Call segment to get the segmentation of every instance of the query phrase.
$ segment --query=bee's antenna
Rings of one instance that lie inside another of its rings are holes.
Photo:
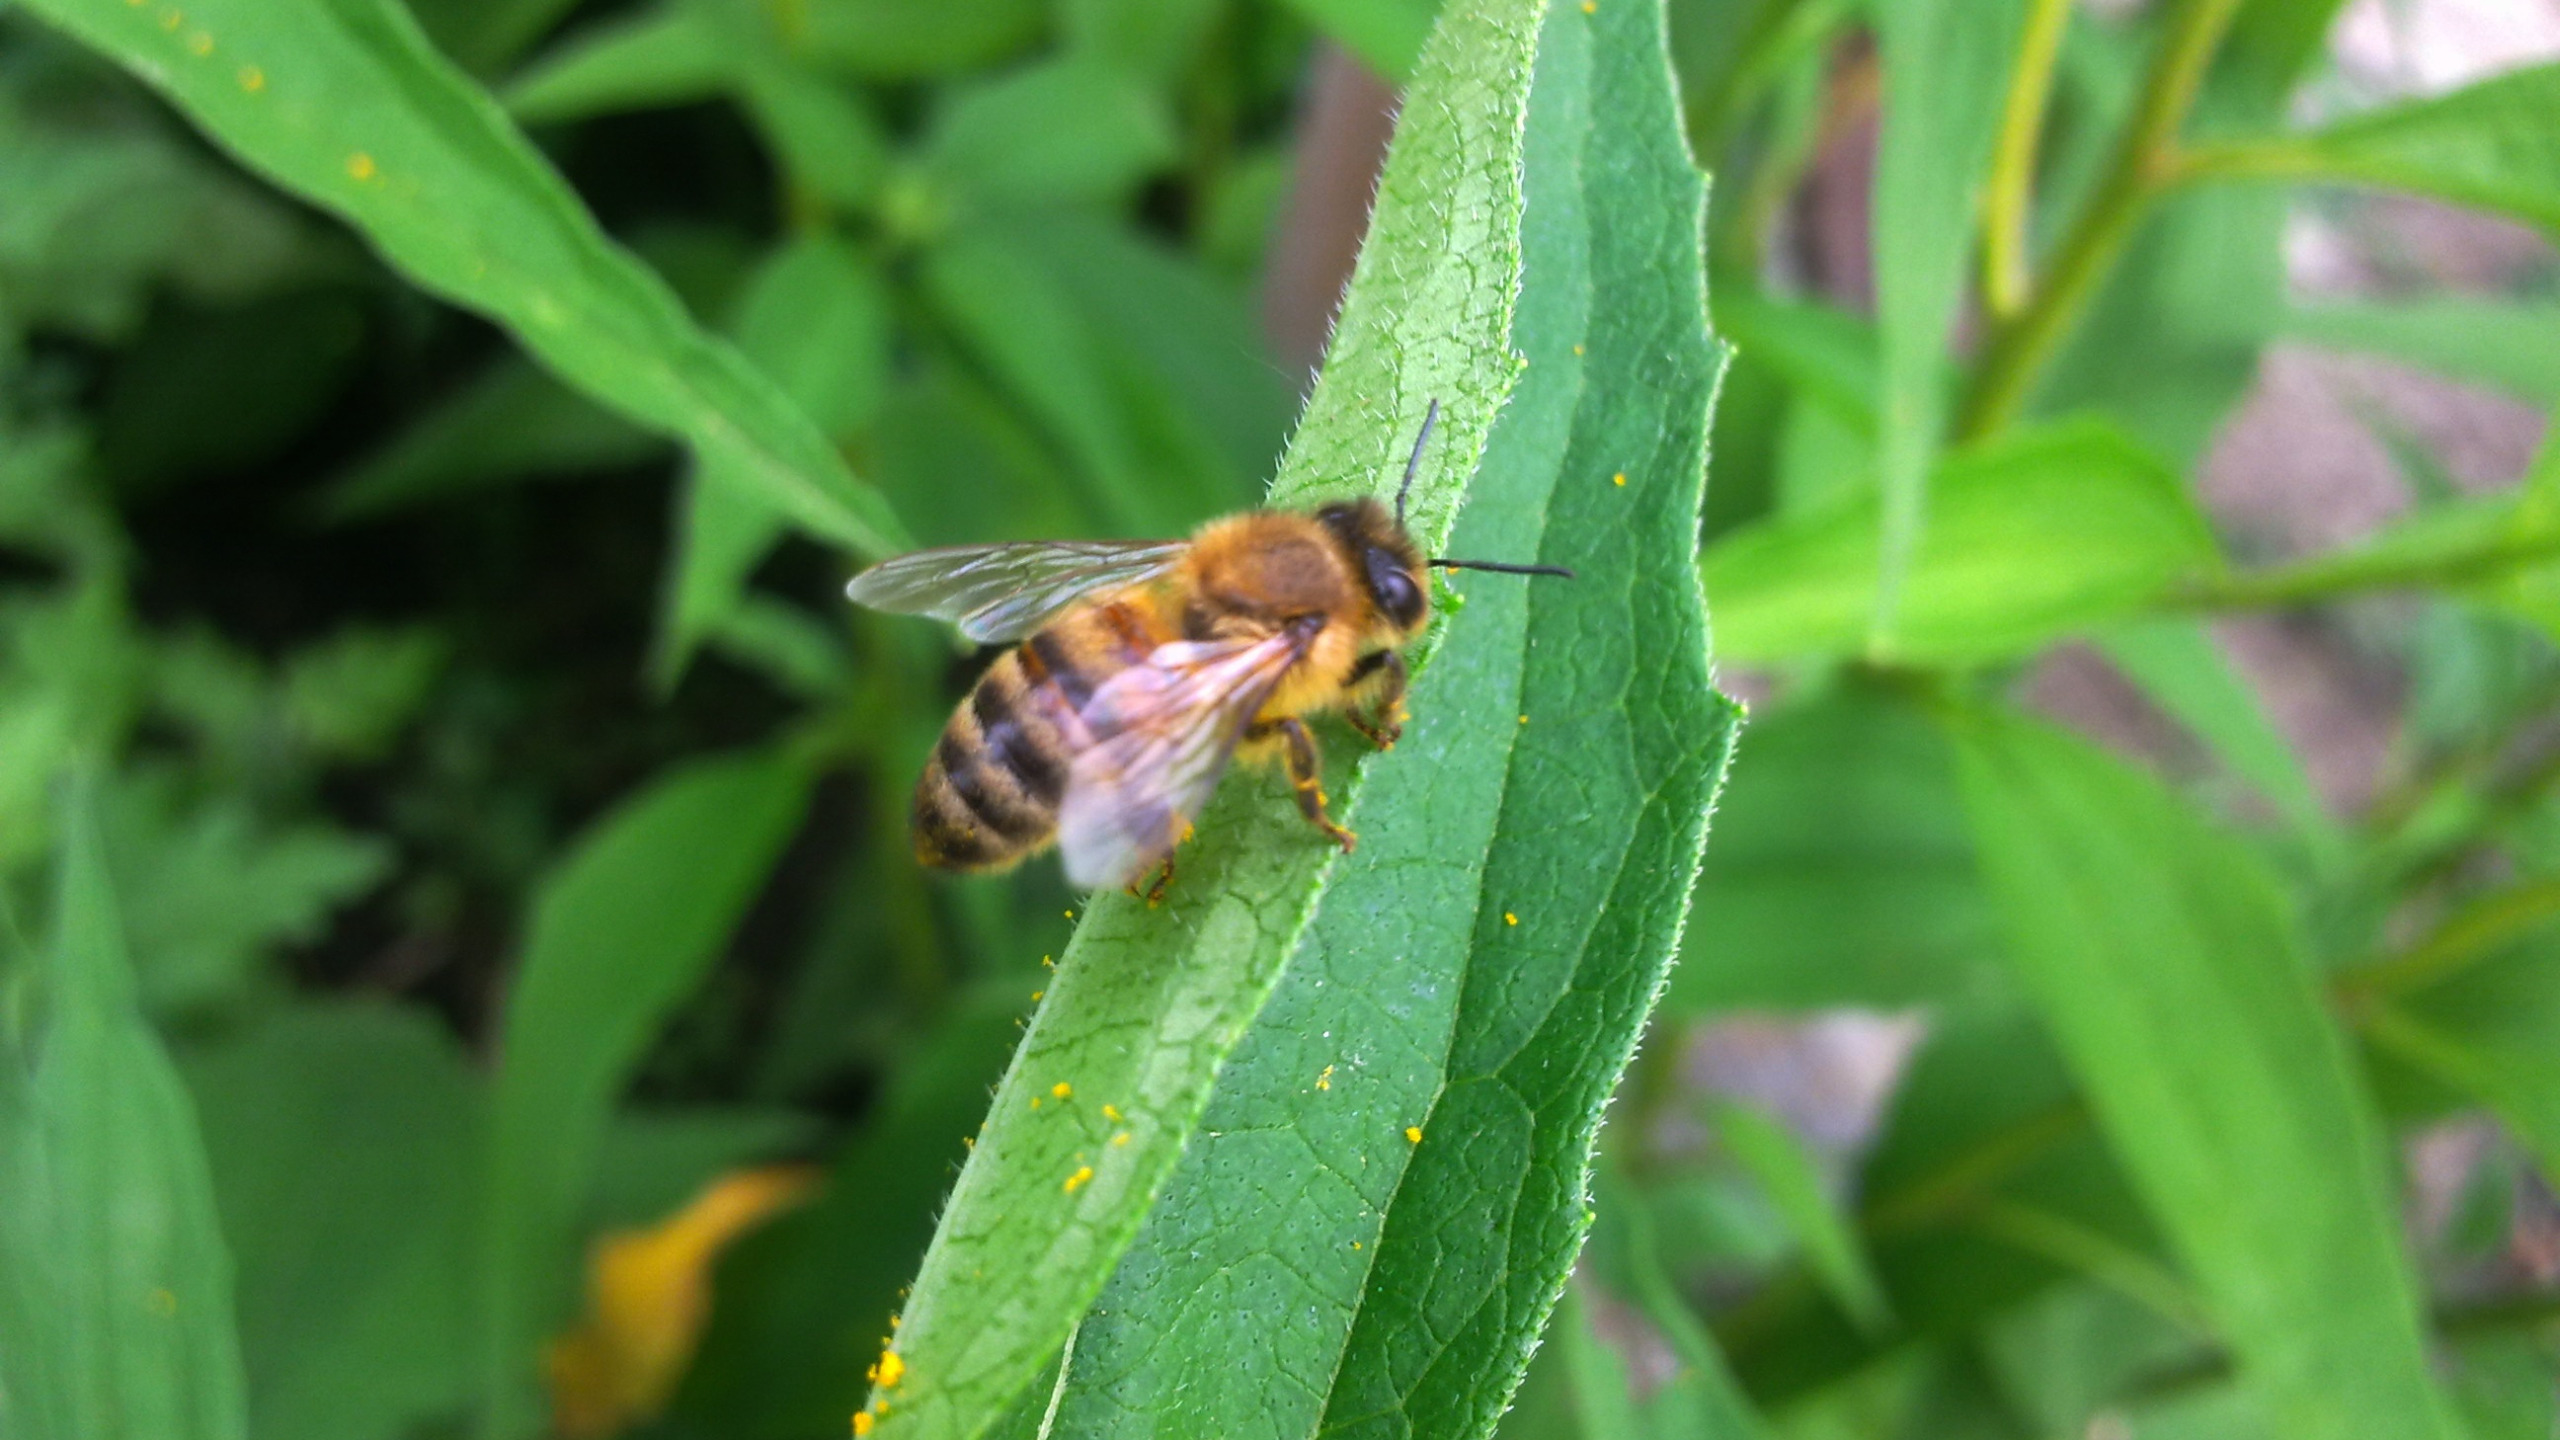
[[[1432,558],[1426,562],[1429,566],[1447,569],[1467,569],[1511,574],[1549,576],[1570,579],[1575,578],[1575,572],[1563,566],[1512,563],[1444,558]]]
[[[1430,401],[1411,454],[1396,499],[1396,523],[1401,530],[1405,523],[1407,498],[1418,473],[1419,463],[1437,418],[1439,406],[1436,397]]]

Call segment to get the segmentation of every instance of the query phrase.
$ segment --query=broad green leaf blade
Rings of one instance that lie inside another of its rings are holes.
[[[1493,846],[1508,771],[1524,734],[1522,680],[1529,607],[1558,597],[1502,577],[1469,577],[1464,604],[1447,619],[1441,656],[1415,683],[1412,722],[1392,761],[1376,765],[1354,818],[1362,848],[1336,873],[1271,1002],[1219,1076],[1218,1090],[1165,1195],[1081,1329],[1058,1435],[1309,1435],[1322,1420],[1327,1378],[1339,1368],[1387,1211],[1413,1152],[1404,1128],[1422,1124],[1443,1081],[1468,955],[1485,930],[1483,861]],[[1590,215],[1581,185],[1590,95],[1588,21],[1560,6],[1541,32],[1524,147],[1523,292],[1510,340],[1529,361],[1485,455],[1455,539],[1456,553],[1523,559],[1548,554],[1544,533],[1590,361],[1571,352],[1590,334]],[[1274,1334],[1254,1319],[1277,1305],[1311,1319]],[[1225,1379],[1213,1389],[1189,1381],[1213,1365]],[[1382,937],[1379,915],[1398,917]]]
[[[1290,6],[1322,32],[1354,54],[1374,72],[1392,83],[1409,80],[1438,6],[1437,0],[1286,0]]]
[[[2181,580],[2215,573],[2219,564],[2213,538],[2178,476],[2137,445],[2101,423],[2081,420],[2009,435],[1946,461],[1932,487],[1932,522],[1918,549],[1896,625],[1894,655],[1913,662],[1975,663],[2022,653],[2057,637],[2141,612]],[[1707,553],[1702,572],[1716,608],[1718,645],[1726,660],[1758,664],[1808,654],[1853,655],[1862,649],[1877,570],[1880,505],[1870,496],[1819,514],[1772,519],[1734,532]]]
[[[575,195],[486,93],[433,50],[403,7],[389,0],[209,0],[184,7],[39,0],[29,8],[148,81],[254,171],[355,226],[393,265],[426,290],[492,318],[561,377],[642,426],[685,439],[707,466],[752,488],[816,534],[874,554],[905,547],[905,533],[883,499],[857,479],[791,402],[731,349],[696,325],[661,280],[603,235]]]
[[[2019,720],[1979,713],[1953,721],[1966,810],[2009,931],[2012,960],[2083,1087],[2107,1137],[2192,1276],[2275,1430],[2289,1437],[2454,1436],[2460,1433],[2429,1373],[2419,1297],[2385,1179],[2384,1139],[2301,955],[2281,895],[2245,846],[2209,830],[2155,783],[2068,736]]]
[[[2468,1094],[2491,1109],[2533,1156],[2546,1178],[2560,1184],[2560,1047],[2552,1039],[2560,1033],[2560,951],[2547,927],[2530,940],[2443,983],[2391,1002],[2377,1004],[2363,1031],[2377,1047]]]
[[[543,886],[505,1013],[489,1134],[480,1263],[482,1434],[509,1440],[528,1429],[524,1407],[539,1337],[557,1321],[575,1248],[574,1227],[596,1149],[625,1079],[664,1019],[687,995],[721,950],[802,815],[811,776],[786,757],[750,754],[693,763],[661,779],[600,821]]]
[[[1699,319],[1698,192],[1664,78],[1658,14],[1639,4],[1598,20],[1570,5],[1554,7],[1542,32],[1526,147],[1523,290],[1512,339],[1528,360],[1457,529],[1460,553],[1560,561],[1627,579],[1610,593],[1476,576],[1413,700],[1414,722],[1396,755],[1377,765],[1355,811],[1362,848],[1339,868],[1272,1001],[1236,1052],[1163,1199],[1080,1329],[1054,1436],[1301,1436],[1362,1421],[1344,1386],[1378,1387],[1400,1332],[1362,1333],[1374,1314],[1420,1302],[1428,1232],[1462,1209],[1475,1224],[1472,1253],[1436,1252],[1482,1321],[1413,1398],[1436,1413],[1423,1434],[1483,1434],[1506,1399],[1576,1247],[1590,1126],[1631,1040],[1682,902],[1654,888],[1689,864],[1726,722],[1706,683],[1699,617],[1635,597],[1679,595],[1678,559],[1693,547],[1705,408],[1721,359]],[[1554,1087],[1551,1103],[1487,1129],[1445,1112],[1453,1066],[1481,1097]],[[1532,1012],[1570,987],[1606,996],[1541,1030]],[[1274,1312],[1298,1317],[1282,1332],[1254,1320]]]
[[[1739,713],[1709,682],[1706,614],[1682,567],[1694,564],[1710,408],[1724,357],[1707,327],[1700,257],[1705,188],[1684,143],[1657,6],[1558,7],[1565,25],[1589,17],[1592,74],[1583,173],[1591,291],[1580,374],[1559,354],[1544,358],[1576,390],[1540,552],[1610,583],[1533,588],[1520,687],[1525,724],[1511,754],[1440,1093],[1378,1240],[1378,1256],[1327,1407],[1326,1428],[1352,1434],[1486,1435],[1511,1395],[1587,1227],[1590,1163],[1598,1123],[1667,977]],[[1450,1337],[1435,1355],[1410,1344],[1417,1333]]]
[[[1799,1140],[1781,1121],[1749,1105],[1729,1101],[1712,1107],[1717,1137],[1753,1178],[1794,1235],[1815,1277],[1849,1315],[1872,1334],[1891,1324],[1890,1308],[1859,1239],[1823,1187],[1821,1175]]]
[[[1992,160],[2006,87],[2028,8],[2024,0],[1886,0],[1877,9],[1876,23],[1884,77],[1872,220],[1881,385],[1879,404],[1881,521],[1869,648],[1883,654],[1893,650],[1906,585],[1918,560],[1928,486],[1948,423],[1947,355],[1950,331],[1966,289],[1981,184]]]
[[[853,434],[868,420],[885,390],[891,341],[888,291],[874,264],[839,240],[821,235],[788,242],[749,281],[732,328],[741,351],[777,382],[831,440]],[[733,612],[748,576],[781,536],[786,518],[753,489],[709,472],[722,462],[708,461],[687,479],[682,491],[675,564],[655,666],[661,686],[671,686],[696,647]]]
[[[2550,121],[2560,110],[2560,62],[2517,70],[2452,92],[2363,114],[2307,135],[2234,143],[2202,150],[2191,164],[2197,174],[2349,183],[2412,192],[2507,214],[2552,231],[2560,231],[2560,133]]]
[[[1942,731],[1908,702],[1870,686],[1851,685],[1788,705],[1752,725],[1747,758],[1722,796],[1682,956],[1663,1004],[1676,1016],[1741,1009],[1943,1005],[2001,990],[1994,922],[1958,808],[1952,757]]]
[[[950,0],[922,6],[913,0],[830,0],[826,3],[776,13],[795,15],[805,28],[799,40],[809,60],[866,78],[887,80],[925,78],[987,68],[1040,36],[1048,9],[1037,0]]]
[[[199,1108],[226,1232],[237,1263],[241,1345],[260,1440],[393,1440],[461,1409],[471,1383],[469,1221],[478,1175],[480,1089],[469,1063],[432,1015],[373,1004],[331,1003],[283,1010],[188,1058],[184,1071]]]
[[[2198,622],[2170,616],[2130,622],[2097,635],[2097,646],[2159,705],[2202,740],[2234,775],[2257,790],[2295,830],[2328,858],[2338,858],[2342,840],[2290,744],[2275,728],[2252,691]]]
[[[2290,309],[2281,325],[2286,336],[2331,348],[2372,354],[2455,378],[2489,384],[2539,406],[2560,405],[2560,304],[2503,297],[2492,300],[2447,295],[2403,300],[2376,299],[2327,302]]]
[[[506,107],[515,118],[529,124],[567,121],[611,113],[697,102],[715,97],[729,87],[738,67],[721,31],[695,5],[674,1],[635,12],[581,30],[516,76],[503,93]]]
[[[957,205],[968,208],[1019,207],[1119,196],[1176,158],[1180,146],[1162,102],[1150,87],[1103,59],[1070,55],[950,91],[923,147],[925,171]]]
[[[0,1300],[0,1419],[19,1440],[238,1440],[246,1434],[244,1384],[233,1316],[232,1278],[192,1104],[160,1043],[139,1012],[87,780],[75,783],[65,814],[53,941],[42,971],[44,1019],[32,1056],[0,1050],[0,1055]]]
[[[976,1437],[996,1422],[1055,1356],[1126,1248],[1194,1129],[1219,1067],[1269,995],[1335,864],[1271,781],[1234,776],[1202,818],[1166,905],[1154,910],[1115,892],[1095,899],[1007,1075],[919,1275],[898,1338],[898,1380],[872,1396],[879,1436]],[[1440,424],[1424,457],[1410,512],[1417,541],[1439,553],[1517,367],[1506,342],[1519,269],[1520,152],[1539,0],[1462,0],[1444,14],[1413,81],[1328,361],[1273,489],[1272,503],[1292,507],[1340,494],[1392,495],[1428,403],[1440,402]],[[1331,787],[1337,807],[1359,817],[1357,771]]]
[[[427,409],[411,428],[324,490],[313,507],[321,519],[334,523],[361,520],[531,477],[643,464],[667,453],[666,442],[599,406],[520,355],[506,355],[443,402]]]

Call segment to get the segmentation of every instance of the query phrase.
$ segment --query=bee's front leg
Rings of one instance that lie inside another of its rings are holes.
[[[1285,766],[1302,815],[1348,853],[1356,844],[1355,834],[1331,822],[1326,810],[1326,800],[1321,781],[1321,761],[1316,742],[1301,720],[1291,716],[1254,728],[1264,734],[1277,734],[1282,741]],[[1249,731],[1248,739],[1263,738]]]
[[[1365,718],[1356,707],[1345,711],[1344,719],[1381,749],[1392,749],[1401,734],[1405,717],[1404,700],[1409,684],[1409,671],[1400,651],[1380,650],[1362,658],[1355,666],[1348,684],[1356,691],[1365,691],[1369,715]]]

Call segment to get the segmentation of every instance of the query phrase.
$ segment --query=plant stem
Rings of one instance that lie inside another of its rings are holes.
[[[2071,0],[2034,0],[2022,38],[2018,63],[2006,101],[1986,200],[1985,300],[1994,318],[2006,322],[2025,306],[2030,286],[2027,230],[2035,167],[2057,58],[2072,8]]]
[[[2055,268],[2021,313],[1995,336],[1966,403],[1959,439],[1971,441],[2012,424],[2042,373],[2108,273],[2154,198],[2178,175],[2177,136],[2241,0],[2180,0],[2139,102],[2134,121],[2121,140],[2107,178],[2071,230]]]
[[[2299,607],[2382,590],[2463,586],[2493,579],[2511,570],[2548,562],[2560,556],[2560,535],[2536,534],[2501,538],[2476,549],[2449,554],[2323,559],[2251,573],[2220,576],[2188,582],[2167,597],[2170,604],[2193,609],[2227,610]]]
[[[2560,914],[2560,879],[2521,884],[2496,893],[2459,912],[2413,948],[2361,963],[2338,977],[2336,987],[2345,998],[2400,996],[2441,983]]]

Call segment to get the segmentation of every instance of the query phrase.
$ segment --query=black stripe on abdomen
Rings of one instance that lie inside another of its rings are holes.
[[[992,676],[974,692],[970,702],[986,762],[1006,771],[1027,798],[1053,813],[1060,800],[1067,780],[1066,760],[1052,751],[1060,743],[1053,729],[1044,722],[1021,716],[1017,699],[999,687]]]

